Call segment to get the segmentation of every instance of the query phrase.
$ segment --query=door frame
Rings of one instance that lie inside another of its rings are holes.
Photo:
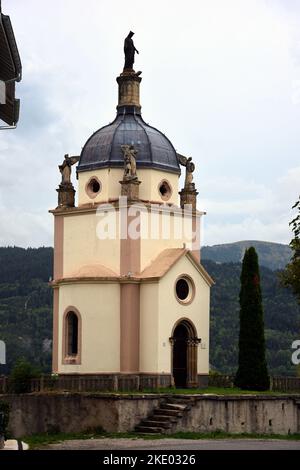
[[[182,318],[177,321],[173,327],[171,336],[169,340],[171,344],[171,367],[172,381],[173,385],[175,384],[174,377],[174,344],[176,340],[174,333],[177,327],[181,324],[187,329],[187,379],[186,388],[198,388],[198,378],[197,374],[198,370],[197,364],[198,366],[198,346],[202,339],[198,338],[197,331],[193,323],[190,319],[186,318]]]

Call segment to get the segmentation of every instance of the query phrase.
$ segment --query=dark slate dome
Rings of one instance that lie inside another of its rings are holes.
[[[103,168],[123,168],[124,164],[124,159],[121,145],[133,145],[138,152],[136,158],[137,168],[151,168],[158,169],[180,174],[180,168],[176,152],[170,140],[161,132],[155,128],[145,123],[140,114],[140,109],[133,106],[125,106],[123,107],[118,107],[118,113],[116,119],[110,124],[101,128],[92,135],[88,140],[82,150],[79,163],[77,170],[79,172]]]

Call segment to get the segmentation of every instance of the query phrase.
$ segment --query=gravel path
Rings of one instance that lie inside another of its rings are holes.
[[[148,440],[120,438],[120,439],[105,439],[73,440],[49,445],[43,449],[52,450],[129,450],[133,449],[142,450],[216,450],[300,450],[300,441],[284,440],[270,440],[248,439],[229,439],[215,440],[211,439],[207,440],[173,439]]]

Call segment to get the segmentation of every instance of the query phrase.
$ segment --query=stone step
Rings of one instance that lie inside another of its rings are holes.
[[[187,410],[191,409],[191,408],[194,404],[194,403],[190,401],[188,402],[176,402],[171,401],[169,402],[170,401],[166,402],[166,404],[171,405],[180,406],[184,407],[181,409]]]
[[[159,427],[166,428],[164,429],[171,427],[172,423],[169,421],[159,421],[152,418],[150,418],[142,421],[140,425],[142,426]]]
[[[161,414],[155,413],[148,419],[152,419],[158,421],[168,421],[172,423],[176,423],[177,421],[176,417],[172,415]],[[161,412],[161,410],[156,410],[159,412]]]
[[[147,434],[161,434],[169,432],[168,430],[182,417],[185,412],[191,409],[195,402],[194,397],[170,397],[165,400],[161,403],[160,407],[154,410],[148,417],[141,421],[141,423],[135,427],[135,431],[140,433]]]
[[[188,404],[195,401],[195,398],[193,397],[183,397],[185,398],[179,397],[171,397],[173,398],[168,398],[167,401],[168,403],[179,404]]]
[[[169,416],[178,417],[182,417],[183,414],[182,411],[177,410],[173,409],[165,408],[162,407],[157,410],[154,410],[153,414],[155,415],[158,414],[163,414]]]
[[[149,434],[154,434],[156,433],[160,434],[164,432],[164,428],[156,426],[147,426],[139,425],[135,427],[135,430],[138,432]]]
[[[164,409],[166,409],[182,411],[186,410],[188,405],[168,403],[168,402],[164,404],[159,408]]]

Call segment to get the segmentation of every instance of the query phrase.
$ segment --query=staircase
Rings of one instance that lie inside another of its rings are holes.
[[[191,396],[175,396],[166,398],[160,405],[158,409],[157,407],[147,418],[142,420],[135,428],[136,432],[144,434],[159,434],[171,432],[172,429],[183,416],[186,412],[190,410],[195,403],[195,398]]]

